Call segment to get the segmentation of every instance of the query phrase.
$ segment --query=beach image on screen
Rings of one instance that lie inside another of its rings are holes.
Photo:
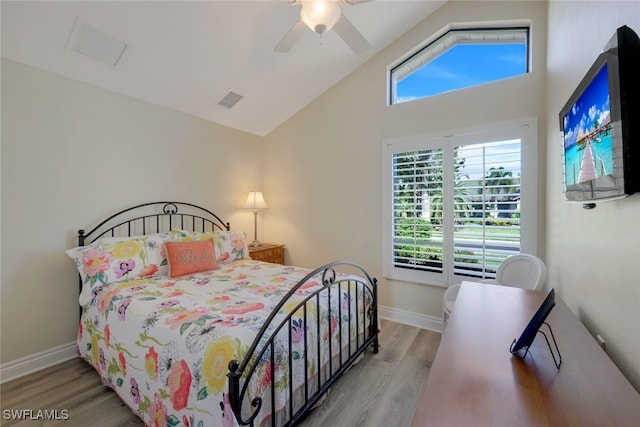
[[[564,117],[564,136],[565,178],[567,187],[579,183],[589,181],[598,177],[612,174],[614,168],[608,80],[608,70],[605,64],[574,104],[571,109]]]

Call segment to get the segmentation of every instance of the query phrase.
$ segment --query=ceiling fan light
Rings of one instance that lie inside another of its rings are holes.
[[[331,29],[341,16],[341,12],[339,7],[336,2],[320,0],[314,1],[304,1],[301,12],[301,19],[311,30],[319,34],[321,34]]]

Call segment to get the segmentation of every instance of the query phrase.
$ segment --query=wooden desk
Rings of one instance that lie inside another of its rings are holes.
[[[559,371],[555,366],[544,338],[539,333],[524,360],[510,354],[509,349],[513,339],[518,337],[546,295],[546,292],[474,283],[462,283],[452,315],[448,323],[412,423],[412,427],[431,426],[443,427],[526,426],[640,426],[640,396],[556,293],[556,303],[547,320],[553,330],[563,361]]]

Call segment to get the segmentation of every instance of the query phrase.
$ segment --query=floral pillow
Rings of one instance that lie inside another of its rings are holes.
[[[236,260],[245,259],[250,259],[248,248],[246,240],[246,235],[244,231],[226,231],[204,232],[186,232],[182,231],[183,235],[183,240],[200,240],[213,239],[218,264],[225,264]]]
[[[121,241],[103,243],[99,241],[87,246],[74,248],[66,251],[75,262],[83,283],[81,298],[88,302],[86,298],[90,296],[91,288],[96,285],[155,276],[168,275],[168,264],[164,246],[164,242],[179,240],[180,234],[173,232],[169,232],[133,238]]]

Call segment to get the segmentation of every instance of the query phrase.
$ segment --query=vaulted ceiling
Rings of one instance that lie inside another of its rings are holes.
[[[342,7],[343,13],[368,41],[371,48],[358,55],[332,30],[320,36],[308,29],[287,53],[277,53],[273,49],[300,17],[300,6],[277,0],[247,1],[6,1],[2,0],[2,56],[51,72],[258,135],[265,135],[434,11],[444,2],[427,0],[420,1],[380,0]],[[126,49],[113,66],[74,51],[74,25],[93,30],[98,34],[124,42]],[[232,109],[216,105],[230,90],[243,96]]]

